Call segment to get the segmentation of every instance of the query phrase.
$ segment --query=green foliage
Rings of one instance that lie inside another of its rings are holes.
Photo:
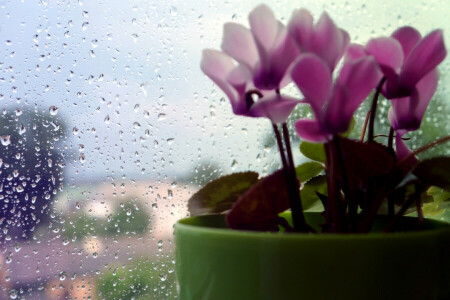
[[[113,236],[125,234],[131,232],[137,234],[144,234],[150,225],[150,221],[149,217],[143,208],[135,201],[127,201],[120,206],[115,214],[106,219],[95,218],[85,213],[80,213],[70,216],[64,217],[66,225],[65,227],[64,236],[69,239],[75,238],[79,239],[88,236]]]
[[[299,178],[300,183],[305,183],[314,177],[318,175],[324,170],[324,166],[320,163],[316,162],[306,162],[296,167],[296,173],[298,180]]]
[[[303,155],[308,158],[312,160],[320,162],[325,163],[326,159],[325,148],[324,150],[324,145],[320,143],[312,143],[304,141],[300,143],[300,150]]]
[[[237,173],[225,176],[224,176],[209,183],[191,197],[188,203],[188,210],[192,216],[210,213],[220,213],[229,209],[230,209],[240,196],[246,192],[250,187],[258,181],[259,173],[251,172],[246,172],[244,173]]]
[[[108,223],[105,228],[106,232],[112,235],[114,234],[121,233],[133,232],[137,234],[141,234],[146,231],[150,223],[148,215],[145,212],[135,201],[129,201],[120,206],[119,210],[113,215]]]
[[[328,195],[327,188],[326,175],[319,175],[305,183],[301,191],[301,197],[302,205],[304,210],[310,209],[320,203],[320,200],[316,192],[317,192],[323,195]]]
[[[167,260],[161,260],[154,262],[143,259],[128,265],[113,265],[99,277],[97,284],[99,299],[117,300],[146,299],[162,300],[165,299],[175,299],[176,295],[174,265],[173,261]]]

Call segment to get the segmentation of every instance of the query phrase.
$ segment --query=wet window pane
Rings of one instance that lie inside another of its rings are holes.
[[[271,133],[271,125],[267,121],[234,116],[224,93],[200,72],[199,64],[202,48],[220,48],[224,22],[247,23],[247,14],[259,1],[106,1],[0,0],[0,299],[167,299],[177,298],[174,265],[173,222],[187,215],[186,201],[201,185],[218,176],[249,169],[265,174],[280,166]],[[436,28],[443,28],[446,42],[450,41],[450,24],[447,16],[450,6],[448,1],[409,1],[395,4],[391,1],[266,1],[285,24],[293,9],[304,4],[317,18],[325,8],[338,24],[350,32],[352,41],[363,43],[372,37],[389,34],[398,26],[413,25],[425,34]],[[413,149],[449,132],[449,59],[440,66],[440,85],[424,121],[423,128],[407,142]],[[424,155],[449,152],[448,147],[441,146]],[[388,102],[381,102],[380,112],[387,114]],[[364,117],[362,109],[355,121],[362,122]],[[303,159],[298,152],[294,154],[297,162]],[[296,116],[309,113],[299,109]],[[380,121],[378,127],[388,126]]]

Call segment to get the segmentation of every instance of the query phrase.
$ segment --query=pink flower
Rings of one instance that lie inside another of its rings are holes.
[[[213,50],[204,50],[201,63],[201,69],[209,77],[224,91],[230,100],[234,114],[252,117],[267,117],[274,123],[280,123],[285,122],[299,101],[293,98],[279,94],[279,89],[286,85],[290,81],[286,71],[290,65],[299,54],[299,51],[282,23],[275,19],[273,12],[266,5],[259,5],[249,15],[250,29],[235,23],[228,23],[224,25],[224,33],[222,47],[224,53]]]
[[[284,25],[276,19],[270,8],[265,5],[260,5],[250,12],[249,17],[250,29],[235,23],[226,23],[224,26],[224,33],[222,45],[222,50],[238,62],[247,68],[252,75],[254,86],[259,89],[268,90],[278,89],[288,82],[282,82],[286,74],[287,69],[298,55],[299,51]]]
[[[382,37],[370,40],[366,46],[350,45],[347,59],[353,59],[366,55],[373,55],[379,64],[386,78],[386,83],[383,87],[382,92],[385,97],[391,100],[392,105],[389,111],[389,118],[391,125],[396,132],[396,142],[397,154],[400,160],[411,152],[403,142],[401,138],[406,132],[415,130],[419,128],[428,105],[437,88],[438,78],[437,66],[446,58],[446,49],[443,41],[442,30],[435,30],[422,38],[419,32],[411,27],[401,27],[394,32],[391,37]]]
[[[417,30],[411,27],[401,27],[393,33],[391,37],[381,37],[370,40],[366,46],[352,45],[349,48],[347,59],[353,59],[366,55],[374,56],[386,78],[386,82],[382,90],[383,95],[388,99],[393,100],[390,116],[391,124],[395,130],[404,129],[409,131],[418,129],[427,106],[437,88],[438,78],[436,68],[438,64],[442,62],[446,55],[446,51],[442,35],[442,30],[435,30],[423,38]]]
[[[216,83],[225,93],[229,99],[232,107],[233,112],[237,115],[252,117],[267,117],[274,123],[281,123],[285,122],[299,101],[291,97],[278,94],[274,90],[270,91],[260,91],[255,88],[252,82],[250,70],[242,65],[236,65],[232,59],[227,55],[219,51],[207,49],[203,51],[201,66],[202,71]],[[260,97],[255,103],[254,100],[255,96]]]
[[[313,18],[309,11],[302,9],[293,12],[291,19],[288,25],[288,29],[290,34],[293,38],[302,53],[309,52],[315,54],[325,61],[331,70],[335,68],[340,59],[343,55],[349,43],[350,38],[347,32],[337,27],[325,11],[314,26],[313,22]]]
[[[302,54],[298,61],[292,66],[291,77],[301,91],[304,96],[304,102],[309,103],[314,113],[315,119],[300,119],[295,124],[296,129],[299,136],[304,139],[313,142],[325,142],[330,139],[333,135],[344,132],[348,129],[349,124],[354,113],[362,102],[376,85],[380,79],[382,75],[374,59],[367,56],[349,62],[344,65],[335,83],[332,82],[332,73],[328,64],[315,54]]]

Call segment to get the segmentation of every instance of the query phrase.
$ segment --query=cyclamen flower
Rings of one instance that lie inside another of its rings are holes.
[[[276,20],[272,11],[266,5],[260,5],[249,14],[250,29],[235,23],[225,23],[222,47],[224,53],[213,50],[204,50],[201,63],[201,69],[209,77],[225,92],[230,100],[234,114],[253,117],[268,117],[274,123],[281,123],[286,121],[292,111],[299,102],[293,98],[279,94],[279,90],[290,81],[286,75],[288,67],[298,55],[299,51],[282,23]],[[260,98],[254,103],[255,94]],[[234,63],[233,58],[238,64]]]
[[[420,126],[427,107],[437,88],[438,80],[438,73],[436,67],[446,58],[446,49],[443,41],[442,30],[435,30],[422,38],[419,32],[411,27],[401,27],[393,33],[391,37],[383,37],[370,40],[365,47],[358,45],[350,45],[348,53],[348,58],[352,59],[366,55],[373,55],[379,64],[386,78],[386,82],[382,90],[383,95],[392,102],[389,112],[389,119],[392,127],[396,132],[396,141],[397,155],[400,160],[411,152],[403,142],[401,138],[406,132],[417,130]]]
[[[391,37],[381,37],[370,40],[366,46],[356,45],[350,45],[348,53],[348,58],[352,59],[366,55],[374,56],[386,78],[386,82],[382,90],[383,95],[388,99],[393,100],[390,116],[392,126],[396,130],[402,129],[410,131],[418,129],[428,104],[436,90],[438,79],[436,67],[443,61],[446,55],[446,51],[441,30],[435,30],[423,38],[417,30],[411,27],[402,27],[395,31]]]
[[[325,11],[314,26],[313,22],[313,18],[309,11],[302,9],[293,12],[291,19],[288,25],[288,29],[295,42],[302,53],[314,53],[326,62],[331,70],[333,70],[345,52],[350,40],[348,33],[342,29],[338,28]]]
[[[291,77],[304,96],[304,102],[310,104],[316,119],[300,119],[295,123],[295,127],[299,136],[307,141],[316,142],[325,142],[331,139],[333,135],[344,132],[348,129],[352,117],[355,111],[376,85],[382,75],[374,59],[367,56],[349,62],[344,65],[335,83],[332,82],[332,73],[326,62],[314,54],[303,54],[292,68]]]

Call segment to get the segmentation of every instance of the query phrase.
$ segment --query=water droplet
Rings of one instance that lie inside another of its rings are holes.
[[[141,127],[140,123],[136,122],[135,121],[133,125],[135,129],[137,129]]]
[[[177,14],[177,8],[173,6],[170,8],[170,13],[172,16],[176,16]]]
[[[2,145],[5,146],[7,146],[11,144],[10,135],[3,135],[5,136],[0,136],[0,140]]]
[[[9,298],[12,299],[17,299],[18,297],[18,292],[16,290],[12,289],[9,291]]]
[[[50,106],[49,111],[52,116],[57,115],[57,114],[59,110],[56,106]]]
[[[83,31],[87,30],[89,23],[90,22],[83,22],[82,25],[82,29]]]
[[[26,132],[26,128],[22,123],[19,128],[19,134],[22,135]]]
[[[106,124],[110,124],[110,117],[111,116],[107,115],[104,120],[104,121]]]

